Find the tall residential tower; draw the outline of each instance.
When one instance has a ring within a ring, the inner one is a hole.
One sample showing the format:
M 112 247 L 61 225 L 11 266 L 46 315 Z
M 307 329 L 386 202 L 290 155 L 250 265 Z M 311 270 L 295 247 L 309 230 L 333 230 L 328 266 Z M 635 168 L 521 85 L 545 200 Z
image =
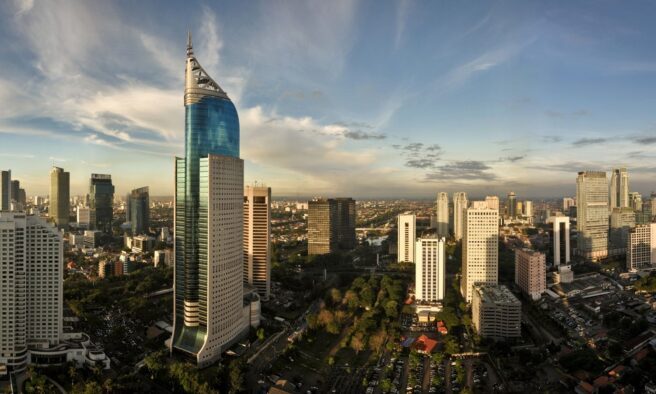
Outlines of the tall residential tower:
M 416 215 L 409 213 L 408 213 L 398 215 L 397 224 L 398 229 L 397 252 L 397 262 L 406 262 L 415 263 L 415 257 L 416 227 Z
M 611 176 L 609 189 L 610 201 L 609 209 L 618 208 L 629 207 L 629 176 L 626 168 L 616 168 L 611 171 Z

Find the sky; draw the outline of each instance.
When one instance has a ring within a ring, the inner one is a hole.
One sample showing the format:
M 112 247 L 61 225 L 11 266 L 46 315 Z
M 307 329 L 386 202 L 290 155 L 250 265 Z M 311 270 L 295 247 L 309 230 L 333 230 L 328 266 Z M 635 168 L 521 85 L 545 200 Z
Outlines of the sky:
M 147 185 L 155 196 L 173 195 L 174 156 L 184 153 L 183 84 L 187 30 L 192 32 L 197 59 L 234 101 L 240 117 L 241 147 L 246 183 L 266 183 L 275 196 L 352 196 L 358 198 L 433 198 L 437 192 L 467 191 L 473 197 L 515 191 L 519 198 L 573 196 L 577 171 L 628 167 L 631 191 L 648 194 L 656 185 L 656 1 L 585 1 L 306 1 L 49 1 L 25 0 L 0 2 L 0 169 L 10 169 L 30 195 L 47 195 L 52 164 L 71 172 L 71 194 L 86 194 L 90 173 L 110 173 L 119 194 Z

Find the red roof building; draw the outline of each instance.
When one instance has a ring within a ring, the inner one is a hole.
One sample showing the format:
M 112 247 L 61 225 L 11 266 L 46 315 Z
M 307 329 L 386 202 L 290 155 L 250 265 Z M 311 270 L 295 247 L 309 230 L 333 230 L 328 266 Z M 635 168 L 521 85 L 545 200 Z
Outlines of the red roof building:
M 434 350 L 438 343 L 438 341 L 429 338 L 425 335 L 420 335 L 415 342 L 414 346 L 418 353 L 425 354 L 430 354 Z

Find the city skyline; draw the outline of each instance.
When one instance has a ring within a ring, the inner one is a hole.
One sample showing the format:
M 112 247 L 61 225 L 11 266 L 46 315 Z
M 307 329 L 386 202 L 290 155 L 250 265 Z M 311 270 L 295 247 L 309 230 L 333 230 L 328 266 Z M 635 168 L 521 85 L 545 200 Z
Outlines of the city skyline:
M 656 61 L 651 49 L 653 3 L 629 8 L 606 3 L 589 9 L 582 5 L 515 2 L 454 8 L 449 4 L 434 4 L 346 2 L 322 5 L 253 3 L 243 8 L 234 3 L 190 6 L 185 18 L 150 1 L 123 9 L 118 3 L 39 3 L 16 1 L 0 5 L 0 96 L 7 104 L 0 112 L 0 168 L 9 169 L 29 195 L 47 195 L 49 170 L 54 164 L 71 173 L 71 195 L 84 194 L 90 173 L 112 173 L 119 196 L 147 183 L 155 197 L 173 195 L 173 156 L 182 154 L 184 109 L 177 90 L 183 73 L 178 60 L 190 25 L 209 74 L 217 77 L 233 99 L 241 116 L 246 183 L 261 181 L 273 186 L 277 196 L 349 194 L 356 198 L 379 197 L 434 198 L 436 191 L 505 195 L 511 189 L 524 198 L 574 195 L 576 172 L 626 167 L 631 171 L 631 189 L 646 195 L 653 189 L 649 183 L 656 170 L 645 162 L 656 157 L 652 96 Z M 244 20 L 252 20 L 253 28 L 243 28 Z

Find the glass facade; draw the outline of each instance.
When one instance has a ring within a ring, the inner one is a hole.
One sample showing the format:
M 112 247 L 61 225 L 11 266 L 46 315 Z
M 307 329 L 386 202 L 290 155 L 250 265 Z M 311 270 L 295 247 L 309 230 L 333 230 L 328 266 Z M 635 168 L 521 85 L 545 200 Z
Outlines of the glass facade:
M 193 99 L 185 105 L 185 158 L 178 158 L 176 162 L 175 265 L 175 302 L 176 324 L 173 343 L 175 347 L 191 354 L 197 354 L 202 348 L 207 332 L 208 310 L 208 224 L 209 194 L 209 154 L 235 157 L 239 157 L 239 121 L 235 105 L 226 97 L 221 97 L 208 91 L 206 96 L 195 89 Z
M 94 229 L 107 233 L 111 233 L 112 229 L 114 190 L 111 178 L 111 175 L 99 174 L 92 174 L 90 182 L 89 205 L 90 209 L 94 212 L 95 218 Z

